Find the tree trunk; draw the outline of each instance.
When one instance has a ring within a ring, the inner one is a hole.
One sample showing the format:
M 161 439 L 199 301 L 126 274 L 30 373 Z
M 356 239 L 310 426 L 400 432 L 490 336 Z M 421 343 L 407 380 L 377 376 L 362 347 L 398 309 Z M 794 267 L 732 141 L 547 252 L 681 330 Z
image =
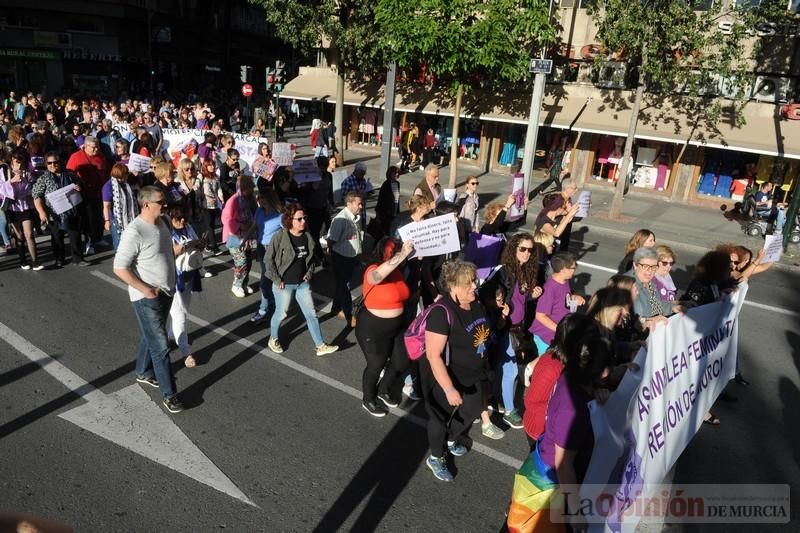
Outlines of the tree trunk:
M 618 176 L 614 194 L 609 214 L 610 219 L 618 219 L 622 216 L 623 198 L 626 183 L 628 168 L 631 162 L 632 148 L 638 122 L 638 116 L 643 98 L 644 88 L 644 68 L 645 60 L 643 60 L 638 86 L 635 93 L 635 97 L 626 140 L 623 157 Z
M 453 122 L 451 149 L 450 160 L 450 170 L 448 184 L 448 188 L 452 189 L 456 188 L 457 174 L 457 164 L 459 148 L 459 138 L 460 116 L 462 107 L 463 85 L 459 85 L 457 92 Z
M 335 144 L 337 152 L 336 155 L 337 166 L 344 166 L 344 161 L 343 157 L 344 151 L 343 135 L 344 129 L 344 93 L 345 87 L 344 72 L 337 65 L 336 107 L 335 105 Z
M 344 126 L 344 91 L 345 87 L 344 70 L 340 58 L 340 52 L 334 40 L 332 38 L 330 48 L 329 64 L 336 67 L 336 84 L 335 107 L 334 122 L 335 130 L 334 139 L 335 147 L 337 151 L 336 156 L 337 166 L 344 166 L 344 161 L 343 157 L 344 151 L 343 136 Z

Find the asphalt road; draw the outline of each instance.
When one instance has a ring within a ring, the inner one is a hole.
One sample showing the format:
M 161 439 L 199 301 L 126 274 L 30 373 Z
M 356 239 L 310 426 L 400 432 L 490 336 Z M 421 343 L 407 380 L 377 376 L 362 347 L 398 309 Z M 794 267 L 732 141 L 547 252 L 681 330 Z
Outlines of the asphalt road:
M 526 456 L 527 446 L 521 430 L 510 430 L 502 441 L 490 441 L 474 431 L 475 449 L 455 462 L 456 482 L 447 484 L 436 481 L 423 463 L 427 453 L 423 406 L 404 403 L 394 416 L 375 420 L 359 407 L 363 357 L 340 320 L 322 316 L 324 338 L 344 346 L 340 352 L 318 359 L 302 318 L 295 308 L 281 332 L 287 352 L 279 357 L 266 350 L 268 325 L 248 322 L 258 303 L 256 294 L 240 301 L 230 294 L 231 269 L 224 263 L 209 266 L 216 276 L 204 281 L 204 295 L 192 304 L 191 340 L 200 360 L 197 369 L 177 368 L 178 386 L 189 409 L 178 415 L 165 415 L 157 405 L 158 391 L 133 384 L 133 361 L 138 335 L 132 308 L 112 275 L 109 252 L 94 256 L 92 267 L 21 272 L 14 257 L 0 257 L 0 321 L 5 342 L 0 342 L 0 510 L 30 512 L 69 523 L 78 531 L 446 531 L 497 531 L 508 502 L 516 464 Z M 798 273 L 773 269 L 753 281 L 740 324 L 741 369 L 753 385 L 731 387 L 736 403 L 719 402 L 714 411 L 723 421 L 719 427 L 704 426 L 676 465 L 673 483 L 797 483 L 799 459 L 800 351 Z M 603 285 L 623 253 L 624 237 L 591 230 L 574 235 L 581 262 L 574 285 L 589 294 Z M 702 250 L 678 247 L 678 286 L 688 283 L 687 266 L 695 262 Z M 332 295 L 333 277 L 323 272 L 312 283 L 321 309 Z M 130 430 L 127 417 L 168 434 L 161 443 Z M 699 531 L 753 531 L 753 526 L 698 527 Z M 756 527 L 756 531 L 799 529 L 796 516 L 790 527 Z M 686 526 L 667 526 L 670 531 L 694 531 Z M 134 450 L 151 450 L 147 459 Z

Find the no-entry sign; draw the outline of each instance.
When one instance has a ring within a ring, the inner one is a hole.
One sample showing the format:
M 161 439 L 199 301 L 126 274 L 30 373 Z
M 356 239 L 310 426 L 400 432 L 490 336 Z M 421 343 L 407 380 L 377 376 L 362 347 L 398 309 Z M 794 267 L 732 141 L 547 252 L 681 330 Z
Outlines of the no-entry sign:
M 241 91 L 242 95 L 246 97 L 250 97 L 253 93 L 253 88 L 251 84 L 246 83 L 242 85 Z

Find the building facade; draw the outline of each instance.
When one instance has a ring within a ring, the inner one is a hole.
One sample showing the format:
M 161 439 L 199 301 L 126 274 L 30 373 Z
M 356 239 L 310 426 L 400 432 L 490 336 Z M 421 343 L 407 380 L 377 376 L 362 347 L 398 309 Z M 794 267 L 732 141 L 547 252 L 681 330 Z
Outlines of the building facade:
M 200 0 L 38 0 L 34 2 L 22 0 L 5 0 L 0 7 L 0 88 L 5 90 L 32 91 L 50 95 L 79 91 L 113 94 L 123 91 L 144 95 L 154 92 L 166 94 L 222 90 L 238 91 L 240 65 L 253 66 L 251 83 L 258 95 L 265 91 L 265 67 L 274 65 L 276 59 L 286 60 L 292 57 L 292 49 L 274 36 L 274 30 L 265 20 L 262 10 L 242 0 L 211 2 Z
M 769 55 L 754 61 L 750 98 L 742 113 L 746 125 L 739 126 L 726 108 L 727 83 L 722 78 L 701 97 L 693 98 L 679 92 L 665 97 L 647 93 L 638 120 L 634 146 L 633 182 L 629 193 L 670 201 L 716 206 L 740 199 L 745 183 L 773 181 L 782 195 L 796 187 L 800 163 L 800 105 L 796 107 L 800 58 L 796 26 L 778 28 L 766 26 L 752 29 L 754 36 L 770 40 Z M 595 40 L 596 27 L 580 0 L 561 0 L 558 10 L 563 42 L 554 60 L 555 66 L 546 86 L 534 166 L 541 168 L 559 164 L 587 188 L 613 187 L 621 175 L 620 165 L 633 102 L 628 65 L 622 61 L 607 61 L 599 68 L 594 61 L 601 48 Z M 493 172 L 514 168 L 522 160 L 531 93 L 482 94 L 478 91 L 467 91 L 458 144 L 462 164 Z M 432 130 L 445 150 L 452 144 L 453 98 L 429 82 L 424 73 L 399 72 L 397 80 L 393 142 L 410 122 Z M 345 93 L 347 142 L 378 150 L 383 133 L 383 81 L 379 80 L 360 81 L 357 76 L 348 79 Z M 324 65 L 301 69 L 298 77 L 288 83 L 282 97 L 332 104 L 335 93 L 335 74 Z M 716 101 L 723 103 L 723 118 L 713 123 L 704 119 L 703 109 Z M 730 23 L 722 19 L 715 31 L 730 32 Z

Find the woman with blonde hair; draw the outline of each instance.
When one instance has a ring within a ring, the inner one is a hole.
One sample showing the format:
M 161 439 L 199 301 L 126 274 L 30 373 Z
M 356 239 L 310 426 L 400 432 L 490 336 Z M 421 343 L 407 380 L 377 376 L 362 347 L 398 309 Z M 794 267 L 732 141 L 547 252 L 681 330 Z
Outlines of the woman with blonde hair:
M 463 193 L 459 196 L 459 203 L 461 206 L 459 217 L 469 221 L 471 231 L 479 231 L 478 224 L 479 198 L 477 192 L 477 188 L 479 184 L 479 179 L 475 176 L 469 176 L 466 180 Z
M 551 234 L 538 231 L 533 234 L 534 247 L 536 248 L 536 255 L 538 260 L 537 279 L 536 285 L 542 287 L 546 280 L 552 274 L 552 270 L 550 266 L 550 260 L 555 250 L 555 237 Z
M 514 203 L 515 199 L 514 195 L 509 195 L 506 199 L 505 203 L 493 202 L 486 206 L 485 215 L 485 220 L 484 225 L 480 228 L 480 233 L 484 235 L 489 235 L 504 234 L 508 229 L 508 223 L 506 219 L 507 212 Z
M 448 451 L 452 456 L 460 457 L 469 451 L 463 442 L 466 433 L 483 409 L 483 382 L 487 380 L 487 346 L 491 333 L 483 308 L 476 299 L 476 268 L 473 264 L 454 259 L 443 266 L 440 281 L 444 291 L 443 295 L 428 312 L 425 337 L 426 352 L 420 361 L 420 372 L 426 409 L 428 416 L 428 440 L 430 453 L 425 463 L 437 479 L 448 482 L 455 478 L 448 468 L 445 455 Z
M 655 287 L 661 300 L 668 302 L 674 302 L 677 296 L 677 288 L 671 276 L 671 272 L 676 260 L 676 254 L 670 247 L 663 245 L 659 245 L 656 249 L 658 260 L 658 266 L 653 281 Z

